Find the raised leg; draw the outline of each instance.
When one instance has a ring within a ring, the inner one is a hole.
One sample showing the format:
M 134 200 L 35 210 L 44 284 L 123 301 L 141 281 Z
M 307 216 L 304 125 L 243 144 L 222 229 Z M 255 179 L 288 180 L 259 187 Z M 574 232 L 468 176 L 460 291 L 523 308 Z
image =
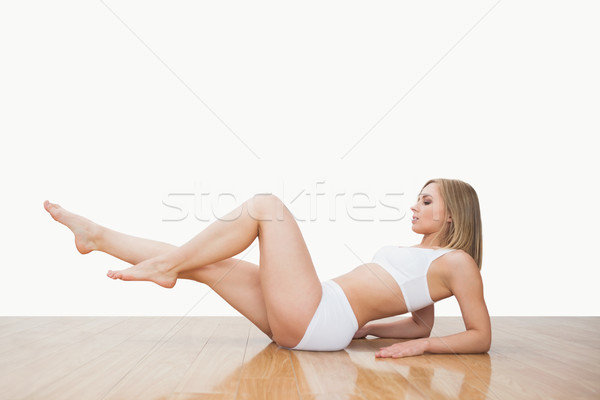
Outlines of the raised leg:
M 109 271 L 108 276 L 114 279 L 133 280 L 149 280 L 166 287 L 174 285 L 178 274 L 187 270 L 214 263 L 233 256 L 246 248 L 258 237 L 260 249 L 260 279 L 270 327 L 275 341 L 286 347 L 293 347 L 299 342 L 321 299 L 321 286 L 308 250 L 297 223 L 291 213 L 278 197 L 271 195 L 257 195 L 245 202 L 221 219 L 214 222 L 184 245 L 164 255 L 160 255 L 122 271 Z
M 293 347 L 299 343 L 319 304 L 322 294 L 322 288 L 311 257 L 299 227 L 294 217 L 286 206 L 276 196 L 272 196 L 263 201 L 261 212 L 266 219 L 259 222 L 260 276 L 269 321 L 273 332 L 275 341 L 282 346 Z
M 198 281 L 209 286 L 226 301 L 271 338 L 272 334 L 268 321 L 261 285 L 258 265 L 250 262 L 234 258 L 229 258 L 208 265 L 179 273 L 178 278 Z M 88 219 L 70 212 L 56 204 L 46 201 L 43 206 L 55 220 L 65 225 L 74 232 L 77 250 L 84 254 L 96 250 L 106 253 L 129 263 L 136 264 L 153 257 L 172 251 L 177 247 L 167 243 L 131 236 L 99 225 Z

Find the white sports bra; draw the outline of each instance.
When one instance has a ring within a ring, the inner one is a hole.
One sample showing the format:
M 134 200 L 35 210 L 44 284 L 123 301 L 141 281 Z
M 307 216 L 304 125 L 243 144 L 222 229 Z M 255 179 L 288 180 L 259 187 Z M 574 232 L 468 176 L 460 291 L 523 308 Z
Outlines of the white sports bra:
M 373 257 L 371 262 L 379 265 L 392 275 L 400 287 L 408 310 L 412 312 L 433 304 L 430 294 L 427 281 L 427 273 L 431 263 L 440 256 L 457 249 L 446 249 L 448 248 L 434 249 L 411 247 L 385 246 L 377 251 Z

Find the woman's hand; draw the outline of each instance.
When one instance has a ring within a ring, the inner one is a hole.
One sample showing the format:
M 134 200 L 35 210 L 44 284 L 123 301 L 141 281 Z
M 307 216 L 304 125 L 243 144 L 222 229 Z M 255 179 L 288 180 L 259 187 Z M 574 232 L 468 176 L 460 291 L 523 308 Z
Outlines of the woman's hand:
M 371 327 L 367 324 L 364 325 L 364 326 L 357 330 L 355 334 L 354 335 L 353 339 L 358 339 L 366 337 L 369 333 L 369 328 Z
M 412 356 L 422 355 L 426 350 L 428 345 L 427 340 L 419 339 L 394 344 L 390 346 L 381 348 L 376 354 L 375 352 L 375 357 L 380 358 L 398 358 Z

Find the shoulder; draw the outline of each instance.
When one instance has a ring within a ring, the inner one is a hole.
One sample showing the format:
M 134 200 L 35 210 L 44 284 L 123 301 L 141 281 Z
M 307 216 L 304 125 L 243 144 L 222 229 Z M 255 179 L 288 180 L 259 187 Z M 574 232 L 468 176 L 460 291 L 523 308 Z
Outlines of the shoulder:
M 480 275 L 480 272 L 476 262 L 470 254 L 460 248 L 444 255 L 445 262 L 450 278 L 464 278 L 465 276 Z
M 477 264 L 471 255 L 465 251 L 461 249 L 456 249 L 445 254 L 445 257 L 448 262 L 453 265 L 469 265 L 473 266 L 477 269 Z

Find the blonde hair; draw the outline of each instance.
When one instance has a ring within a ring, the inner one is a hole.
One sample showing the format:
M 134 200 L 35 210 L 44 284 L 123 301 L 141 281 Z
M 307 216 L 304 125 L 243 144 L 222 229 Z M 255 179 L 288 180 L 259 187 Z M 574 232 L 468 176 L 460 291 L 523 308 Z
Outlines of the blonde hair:
M 446 215 L 451 215 L 451 222 L 444 227 L 436 236 L 442 248 L 446 248 L 461 249 L 471 255 L 477 264 L 478 268 L 481 269 L 482 263 L 482 226 L 479 202 L 477 194 L 473 187 L 467 183 L 456 179 L 449 179 L 438 178 L 431 179 L 422 187 L 424 188 L 431 183 L 437 183 L 438 185 L 440 194 L 444 201 Z

